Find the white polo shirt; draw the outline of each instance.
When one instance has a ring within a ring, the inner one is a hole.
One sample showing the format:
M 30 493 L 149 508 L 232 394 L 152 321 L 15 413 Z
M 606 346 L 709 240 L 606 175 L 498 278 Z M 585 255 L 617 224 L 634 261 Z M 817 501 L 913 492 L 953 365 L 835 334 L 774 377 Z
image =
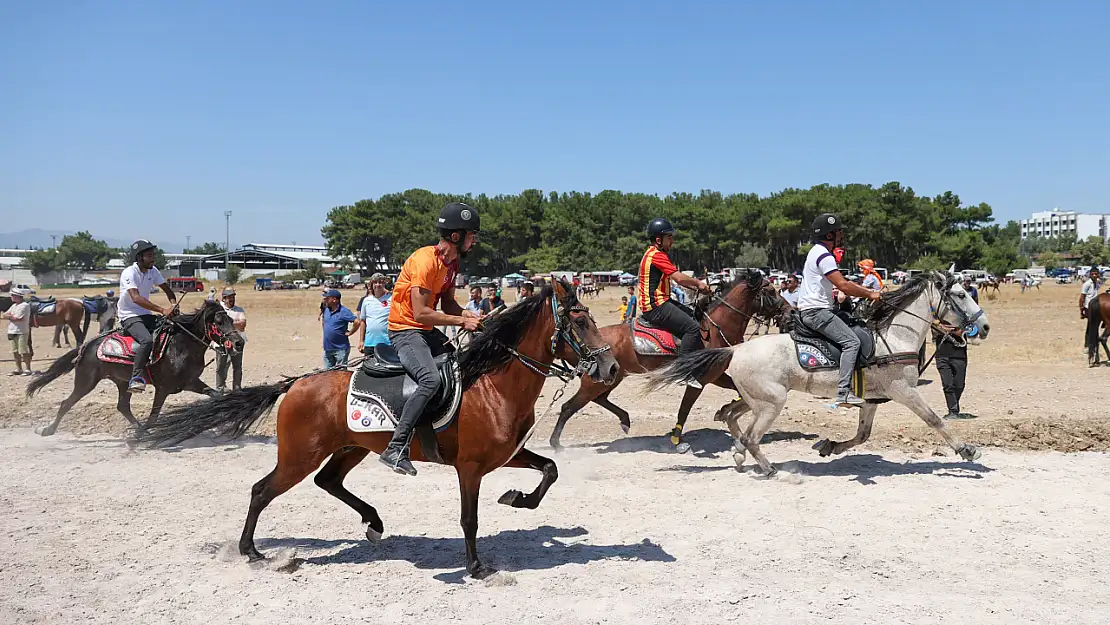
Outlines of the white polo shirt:
M 832 293 L 833 286 L 826 276 L 839 268 L 831 251 L 818 242 L 810 250 L 805 261 L 799 292 L 797 307 L 800 311 L 815 309 L 833 309 L 834 305 Z
M 154 313 L 136 304 L 132 299 L 129 292 L 132 288 L 136 289 L 143 298 L 149 299 L 151 292 L 166 282 L 156 267 L 152 267 L 144 273 L 139 268 L 136 262 L 122 271 L 120 279 L 120 296 L 117 309 L 120 322 L 130 318 L 146 315 L 150 315 Z

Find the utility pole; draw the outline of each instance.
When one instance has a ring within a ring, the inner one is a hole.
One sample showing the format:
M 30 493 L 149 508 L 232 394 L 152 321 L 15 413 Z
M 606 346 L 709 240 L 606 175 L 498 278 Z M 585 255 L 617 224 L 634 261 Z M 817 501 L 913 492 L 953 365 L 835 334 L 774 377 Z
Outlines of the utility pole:
M 230 219 L 231 214 L 232 216 L 232 211 L 224 211 L 226 227 L 225 238 L 225 274 L 228 269 L 229 265 Z
M 186 250 L 190 249 L 191 245 L 191 237 L 190 235 L 186 235 L 187 244 L 186 246 Z

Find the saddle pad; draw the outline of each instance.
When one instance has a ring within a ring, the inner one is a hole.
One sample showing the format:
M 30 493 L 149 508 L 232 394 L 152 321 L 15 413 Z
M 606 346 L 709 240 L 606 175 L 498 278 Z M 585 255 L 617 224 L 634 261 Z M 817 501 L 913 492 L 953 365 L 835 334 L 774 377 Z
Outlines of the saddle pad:
M 56 302 L 52 301 L 50 302 L 40 302 L 34 304 L 34 314 L 39 315 L 47 315 L 55 312 L 56 308 Z
M 825 339 L 807 336 L 800 336 L 796 330 L 790 333 L 795 345 L 799 365 L 804 369 L 812 370 L 838 369 L 842 351 L 839 346 Z M 861 345 L 855 367 L 866 367 L 874 354 L 874 339 L 870 332 L 860 326 L 852 326 L 852 331 L 860 338 Z
M 134 364 L 134 348 L 135 338 L 115 332 L 105 337 L 99 344 L 97 348 L 97 356 L 101 361 L 119 364 Z M 155 337 L 155 346 L 148 364 L 152 365 L 159 361 L 163 355 L 168 341 L 169 334 L 164 332 Z
M 356 432 L 392 432 L 401 414 L 405 402 L 416 387 L 416 383 L 402 371 L 396 375 L 385 377 L 369 375 L 360 368 L 351 376 L 347 396 L 347 423 L 350 430 Z M 456 419 L 462 396 L 462 389 L 457 362 L 451 358 L 439 368 L 441 383 L 439 392 L 433 397 L 420 421 L 424 424 L 431 419 L 431 427 L 436 433 L 445 429 Z
M 634 349 L 637 354 L 644 355 L 670 356 L 678 354 L 678 347 L 672 334 L 664 329 L 645 326 L 636 318 L 633 328 L 633 335 Z
M 76 301 L 80 301 L 90 315 L 100 315 L 107 311 L 108 307 L 108 300 L 103 296 L 96 296 L 92 298 L 84 297 L 80 300 L 73 300 Z

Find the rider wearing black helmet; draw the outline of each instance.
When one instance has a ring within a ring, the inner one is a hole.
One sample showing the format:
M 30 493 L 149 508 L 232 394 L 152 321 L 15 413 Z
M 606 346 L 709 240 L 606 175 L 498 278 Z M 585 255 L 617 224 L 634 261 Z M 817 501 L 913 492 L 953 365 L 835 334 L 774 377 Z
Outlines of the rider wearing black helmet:
M 655 218 L 648 224 L 647 235 L 650 245 L 645 252 L 639 267 L 637 297 L 642 317 L 654 326 L 666 329 L 681 338 L 680 352 L 685 353 L 699 350 L 704 348 L 699 325 L 694 319 L 692 310 L 671 299 L 671 282 L 704 293 L 710 293 L 711 289 L 705 282 L 682 273 L 669 258 L 669 252 L 673 244 L 675 231 L 670 221 L 664 218 Z
M 117 308 L 121 328 L 135 340 L 133 369 L 127 390 L 132 393 L 144 392 L 146 384 L 144 372 L 153 347 L 152 333 L 157 325 L 157 317 L 153 313 L 169 316 L 173 313 L 176 296 L 155 266 L 157 246 L 147 240 L 137 240 L 129 248 L 129 257 L 135 263 L 123 270 L 120 277 L 120 297 Z M 149 300 L 150 294 L 157 285 L 164 291 L 171 305 L 161 308 Z
M 865 288 L 846 279 L 839 270 L 833 251 L 843 246 L 844 236 L 842 223 L 837 216 L 824 212 L 816 218 L 811 227 L 811 232 L 815 243 L 807 256 L 803 269 L 797 307 L 804 323 L 842 348 L 839 372 L 837 403 L 843 406 L 862 406 L 864 401 L 851 392 L 850 381 L 860 346 L 860 340 L 849 326 L 834 313 L 835 303 L 832 292 L 834 287 L 849 296 L 878 300 L 880 296 L 879 292 Z
M 388 323 L 389 338 L 407 372 L 417 383 L 417 388 L 405 404 L 391 440 L 378 459 L 398 473 L 413 475 L 417 473 L 409 458 L 409 450 L 412 433 L 427 404 L 437 393 L 441 381 L 433 357 L 447 351 L 448 338 L 434 326 L 457 326 L 473 332 L 479 328 L 479 316 L 459 306 L 454 296 L 459 257 L 464 256 L 477 244 L 480 222 L 477 210 L 465 203 L 453 202 L 443 207 L 438 220 L 440 240 L 437 244 L 419 249 L 406 260 L 394 286 Z M 443 312 L 436 312 L 437 303 Z

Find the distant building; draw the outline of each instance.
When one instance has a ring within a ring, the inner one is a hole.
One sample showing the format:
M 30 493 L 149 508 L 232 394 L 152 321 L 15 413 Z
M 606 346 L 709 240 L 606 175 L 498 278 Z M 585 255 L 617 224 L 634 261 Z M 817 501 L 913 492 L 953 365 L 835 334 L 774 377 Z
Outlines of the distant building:
M 1030 219 L 1020 221 L 1020 233 L 1023 240 L 1032 236 L 1039 236 L 1047 238 L 1053 238 L 1063 235 L 1074 234 L 1077 240 L 1081 241 L 1091 236 L 1100 236 L 1105 242 L 1110 236 L 1110 215 L 1053 210 L 1043 212 L 1033 213 Z

